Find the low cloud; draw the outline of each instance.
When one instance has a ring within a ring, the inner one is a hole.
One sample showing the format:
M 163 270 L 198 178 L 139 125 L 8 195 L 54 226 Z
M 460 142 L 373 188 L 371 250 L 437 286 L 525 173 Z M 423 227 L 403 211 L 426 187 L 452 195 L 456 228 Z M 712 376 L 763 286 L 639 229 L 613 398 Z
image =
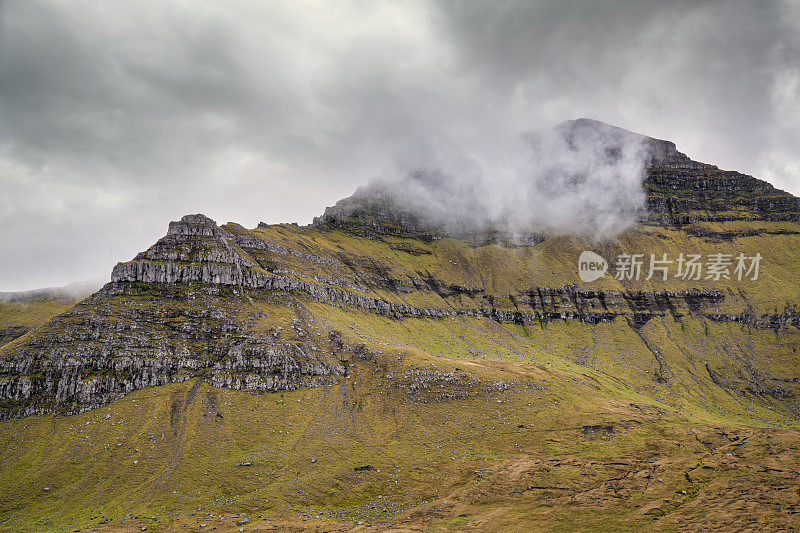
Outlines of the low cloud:
M 427 223 L 455 233 L 495 230 L 514 236 L 539 231 L 587 235 L 597 238 L 612 236 L 633 224 L 644 209 L 645 196 L 642 185 L 645 166 L 650 159 L 644 137 L 594 121 L 579 120 L 565 123 L 557 127 L 517 136 L 516 143 L 506 137 L 500 144 L 489 143 L 497 149 L 488 152 L 476 146 L 467 152 L 454 148 L 451 152 L 439 148 L 425 167 L 409 167 L 408 173 L 398 179 L 376 183 L 362 190 L 360 194 L 386 194 L 403 209 L 415 214 Z
M 259 221 L 305 223 L 357 187 L 377 178 L 392 179 L 415 170 L 437 170 L 457 181 L 472 175 L 488 194 L 479 196 L 487 218 L 498 216 L 508 194 L 494 183 L 514 184 L 527 175 L 521 165 L 537 153 L 519 145 L 519 132 L 546 129 L 569 118 L 587 117 L 677 143 L 679 149 L 698 160 L 768 178 L 791 192 L 800 193 L 795 147 L 800 143 L 796 106 L 798 2 L 652 1 L 425 2 L 421 1 L 267 2 L 244 0 L 166 3 L 158 0 L 87 2 L 55 0 L 0 0 L 0 225 L 0 291 L 57 285 L 107 275 L 116 261 L 128 259 L 164 233 L 167 222 L 192 211 L 254 227 Z M 532 189 L 515 194 L 528 200 L 514 213 L 548 211 L 547 193 L 582 206 L 581 194 Z M 605 208 L 601 202 L 593 207 L 600 218 Z M 559 225 L 559 211 L 549 219 Z

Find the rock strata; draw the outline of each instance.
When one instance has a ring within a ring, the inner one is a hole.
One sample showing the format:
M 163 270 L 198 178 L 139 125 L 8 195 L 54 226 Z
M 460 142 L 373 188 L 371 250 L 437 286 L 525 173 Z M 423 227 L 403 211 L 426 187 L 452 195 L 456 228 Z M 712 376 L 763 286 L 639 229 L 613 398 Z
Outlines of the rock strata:
M 620 321 L 641 335 L 654 318 L 670 317 L 679 323 L 682 317 L 743 324 L 760 329 L 800 328 L 800 314 L 794 306 L 768 314 L 753 310 L 742 291 L 698 289 L 681 291 L 586 290 L 574 285 L 530 286 L 522 273 L 511 282 L 497 282 L 508 261 L 526 260 L 540 251 L 543 237 L 535 234 L 508 236 L 491 230 L 460 234 L 462 248 L 430 245 L 430 241 L 454 235 L 397 207 L 390 196 L 369 188 L 327 210 L 310 228 L 266 227 L 249 230 L 235 224 L 220 225 L 202 214 L 192 214 L 170 223 L 166 235 L 130 261 L 116 264 L 109 283 L 88 299 L 21 338 L 28 328 L 10 327 L 0 328 L 0 418 L 51 412 L 77 413 L 110 402 L 136 389 L 199 378 L 215 386 L 254 391 L 275 391 L 317 386 L 341 379 L 346 373 L 347 350 L 338 336 L 315 330 L 302 319 L 304 306 L 319 302 L 345 310 L 379 314 L 393 319 L 474 317 L 524 325 L 540 325 L 560 319 L 592 324 Z M 702 221 L 729 220 L 798 221 L 799 200 L 755 178 L 691 160 L 668 141 L 645 138 L 650 159 L 645 182 L 648 209 L 643 221 L 648 224 L 682 225 Z M 298 317 L 283 331 L 265 307 Z M 697 237 L 727 238 L 697 226 L 685 234 Z M 338 229 L 380 241 L 378 243 L 329 230 Z M 791 235 L 795 227 L 782 225 L 773 231 Z M 405 261 L 403 268 L 392 268 L 391 261 Z M 596 127 L 589 122 L 572 127 Z
M 77 413 L 105 404 L 137 389 L 200 377 L 217 386 L 258 391 L 295 389 L 306 386 L 317 386 L 327 379 L 343 374 L 344 370 L 328 345 L 315 340 L 284 340 L 274 334 L 253 332 L 251 328 L 261 315 L 255 310 L 242 316 L 238 306 L 243 298 L 229 291 L 219 291 L 212 287 L 142 287 L 137 284 L 110 283 L 95 295 L 45 325 L 35 337 L 8 351 L 0 361 L 0 396 L 5 408 L 0 414 L 2 418 L 49 412 Z M 177 302 L 180 306 L 164 306 L 159 302 Z

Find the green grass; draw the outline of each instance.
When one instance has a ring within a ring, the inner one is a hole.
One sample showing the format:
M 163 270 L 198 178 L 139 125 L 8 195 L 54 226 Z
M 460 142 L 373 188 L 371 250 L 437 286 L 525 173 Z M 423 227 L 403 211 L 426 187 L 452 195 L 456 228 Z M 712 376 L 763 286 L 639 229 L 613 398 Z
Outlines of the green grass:
M 387 385 L 377 368 L 399 373 L 405 363 L 380 358 L 354 361 L 353 372 L 345 384 L 293 392 L 257 395 L 201 386 L 182 415 L 190 383 L 140 390 L 104 408 L 72 417 L 36 417 L 0 423 L 0 441 L 6 451 L 0 461 L 0 529 L 34 530 L 49 520 L 46 530 L 61 531 L 90 527 L 105 517 L 119 526 L 126 515 L 147 517 L 126 522 L 166 531 L 212 522 L 207 516 L 245 513 L 254 524 L 316 525 L 410 519 L 431 529 L 458 530 L 483 523 L 488 530 L 522 529 L 525 524 L 550 524 L 552 530 L 588 530 L 600 527 L 635 530 L 647 527 L 654 519 L 638 512 L 643 503 L 665 500 L 659 516 L 683 513 L 684 489 L 690 499 L 699 497 L 682 473 L 707 457 L 725 462 L 727 449 L 711 453 L 699 440 L 716 435 L 717 427 L 688 422 L 682 415 L 615 398 L 614 390 L 582 384 L 583 376 L 560 370 L 505 364 L 486 374 L 479 368 L 473 378 L 495 378 L 502 371 L 530 387 L 477 393 L 468 378 L 448 390 L 467 389 L 474 393 L 457 400 L 437 400 L 435 389 L 415 395 Z M 774 439 L 773 446 L 786 447 L 797 438 L 797 431 L 728 427 L 725 431 L 763 440 Z M 593 491 L 617 482 L 625 494 L 598 501 L 591 512 L 564 495 L 577 494 L 590 499 Z M 583 425 L 612 424 L 616 433 L 607 440 L 584 437 Z M 735 480 L 723 468 L 710 474 L 708 479 L 736 490 Z M 753 454 L 744 463 L 755 467 L 773 459 Z M 647 480 L 641 475 L 654 465 L 663 481 Z M 628 471 L 622 482 L 608 481 Z M 779 487 L 785 478 L 769 481 Z
M 375 273 L 398 280 L 418 279 L 424 285 L 421 277 L 431 275 L 445 288 L 452 285 L 482 291 L 493 298 L 499 307 L 514 307 L 508 296 L 523 294 L 532 287 L 575 285 L 589 290 L 676 291 L 696 289 L 728 291 L 730 311 L 741 312 L 748 304 L 764 314 L 782 310 L 786 304 L 800 304 L 797 292 L 790 289 L 792 280 L 800 279 L 800 267 L 794 259 L 800 252 L 800 225 L 788 222 L 753 222 L 748 229 L 764 230 L 762 234 L 719 239 L 698 237 L 681 230 L 651 226 L 640 226 L 623 233 L 617 238 L 598 243 L 588 238 L 549 235 L 544 242 L 532 247 L 513 248 L 501 244 L 473 247 L 467 243 L 450 239 L 441 239 L 429 243 L 394 237 L 373 240 L 337 231 L 320 231 L 281 225 L 251 230 L 255 235 L 288 249 L 302 252 L 303 256 L 251 251 L 256 260 L 274 269 L 280 268 L 301 273 L 309 279 L 315 275 L 349 279 L 366 285 Z M 612 263 L 620 253 L 666 254 L 674 260 L 681 253 L 720 253 L 753 255 L 758 252 L 763 256 L 759 281 L 686 281 L 671 278 L 665 282 L 631 281 L 621 282 L 609 277 L 587 284 L 582 284 L 577 274 L 577 259 L 582 250 L 595 250 Z M 462 296 L 444 302 L 436 294 L 421 291 L 393 292 L 374 286 L 365 292 L 355 284 L 348 290 L 394 302 L 404 302 L 420 307 L 478 307 L 486 302 L 481 299 Z M 699 223 L 689 227 L 702 227 L 723 234 L 740 232 L 745 228 L 740 221 L 723 223 Z M 349 262 L 360 274 L 337 265 L 341 261 Z M 313 261 L 311 256 L 336 261 L 332 264 Z M 402 249 L 413 249 L 426 252 L 412 255 Z
M 190 395 L 194 381 L 140 390 L 102 408 L 74 416 L 37 416 L 0 423 L 0 531 L 66 531 L 94 528 L 106 517 L 108 532 L 132 525 L 156 531 L 256 528 L 265 526 L 340 528 L 362 522 L 430 531 L 586 530 L 657 531 L 676 529 L 687 523 L 770 530 L 789 525 L 793 518 L 783 511 L 797 505 L 798 407 L 797 356 L 800 334 L 796 329 L 761 330 L 735 323 L 718 323 L 696 315 L 655 317 L 636 330 L 622 317 L 595 325 L 568 319 L 522 325 L 481 318 L 401 319 L 325 304 L 304 296 L 220 287 L 216 297 L 193 298 L 201 286 L 129 284 L 118 294 L 100 294 L 30 335 L 57 335 L 88 315 L 116 324 L 133 310 L 147 313 L 154 337 L 167 344 L 184 338 L 175 333 L 189 314 L 212 310 L 238 322 L 252 316 L 251 334 L 273 334 L 280 326 L 285 342 L 309 342 L 291 327 L 295 322 L 324 340 L 331 331 L 341 332 L 346 348 L 324 356 L 347 361 L 348 376 L 317 388 L 280 393 L 254 394 L 201 385 Z M 551 237 L 535 247 L 473 246 L 449 239 L 426 243 L 397 237 L 376 241 L 335 231 L 322 232 L 289 226 L 272 226 L 252 231 L 297 254 L 253 253 L 263 269 L 293 271 L 304 280 L 345 279 L 345 290 L 422 307 L 469 309 L 493 304 L 502 309 L 526 306 L 523 295 L 530 287 L 576 285 L 586 289 L 649 290 L 721 289 L 728 295 L 721 310 L 738 313 L 749 305 L 764 314 L 799 301 L 794 281 L 800 278 L 800 238 L 792 234 L 706 239 L 667 228 L 642 227 L 601 245 L 584 238 Z M 581 285 L 574 264 L 582 249 L 594 249 L 608 258 L 620 253 L 761 252 L 763 279 L 753 283 L 621 283 L 612 279 Z M 38 325 L 64 308 L 42 306 L 0 307 L 0 323 Z M 453 286 L 484 291 L 445 297 L 407 285 L 396 292 L 375 282 L 380 277 L 421 282 L 430 275 L 446 290 Z M 594 436 L 585 426 L 612 426 L 607 438 Z M 788 231 L 798 225 L 764 223 L 765 229 Z M 764 513 L 741 508 L 740 501 L 755 502 Z M 240 527 L 231 516 L 244 513 L 250 522 Z M 6 355 L 28 340 L 20 339 L 1 351 Z M 738 227 L 717 225 L 718 234 Z
M 33 300 L 17 302 L 10 302 L 0 303 L 0 327 L 18 326 L 33 327 L 40 325 L 55 316 L 66 311 L 75 305 L 76 301 L 72 300 L 56 299 L 50 300 Z

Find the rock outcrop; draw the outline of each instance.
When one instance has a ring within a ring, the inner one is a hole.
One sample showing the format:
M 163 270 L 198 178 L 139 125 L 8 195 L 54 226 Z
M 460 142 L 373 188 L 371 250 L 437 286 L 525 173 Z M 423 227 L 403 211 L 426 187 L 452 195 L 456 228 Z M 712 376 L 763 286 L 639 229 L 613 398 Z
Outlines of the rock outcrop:
M 302 386 L 316 386 L 329 377 L 343 374 L 344 370 L 325 339 L 284 340 L 278 332 L 255 332 L 251 328 L 264 314 L 238 293 L 215 286 L 176 287 L 110 283 L 99 292 L 40 328 L 36 336 L 6 352 L 0 362 L 0 397 L 5 403 L 3 417 L 55 411 L 71 413 L 80 412 L 106 403 L 136 389 L 201 377 L 213 385 L 258 391 L 273 390 L 292 390 Z
M 0 348 L 0 418 L 58 411 L 72 413 L 94 408 L 139 388 L 199 378 L 215 386 L 256 391 L 288 390 L 335 381 L 346 373 L 346 348 L 328 332 L 304 320 L 304 305 L 320 303 L 345 310 L 378 314 L 398 321 L 409 317 L 430 319 L 479 318 L 521 325 L 542 325 L 559 319 L 594 324 L 618 321 L 639 331 L 654 318 L 694 318 L 745 324 L 757 328 L 800 328 L 800 315 L 795 308 L 755 311 L 743 293 L 688 284 L 686 290 L 625 290 L 589 290 L 568 281 L 553 286 L 528 279 L 542 268 L 513 269 L 539 255 L 542 237 L 535 234 L 509 237 L 489 229 L 479 233 L 452 234 L 395 205 L 392 198 L 374 189 L 365 189 L 326 212 L 312 227 L 264 226 L 251 230 L 230 223 L 222 226 L 204 215 L 194 214 L 170 223 L 167 234 L 132 260 L 115 265 L 110 282 L 91 297 L 22 338 Z M 690 160 L 669 142 L 644 137 L 650 158 L 645 185 L 648 191 L 646 224 L 678 225 L 709 220 L 797 220 L 798 199 L 748 176 Z M 448 235 L 461 237 L 460 249 L 431 246 L 431 242 Z M 0 345 L 26 331 L 0 329 Z M 280 327 L 278 318 L 287 308 L 296 319 Z M 597 126 L 577 121 L 569 128 Z
M 219 227 L 214 221 L 202 215 L 188 215 L 178 222 L 172 222 L 167 235 L 132 261 L 116 265 L 112 273 L 112 283 L 203 284 L 246 287 L 251 289 L 299 294 L 327 304 L 377 313 L 394 318 L 411 317 L 427 317 L 440 318 L 458 316 L 484 317 L 527 324 L 556 319 L 573 319 L 592 323 L 611 320 L 619 316 L 629 317 L 662 316 L 667 313 L 678 317 L 694 312 L 714 312 L 714 306 L 725 299 L 720 291 L 656 292 L 587 291 L 571 286 L 553 288 L 536 287 L 517 294 L 514 300 L 526 303 L 526 307 L 512 310 L 496 308 L 493 298 L 479 288 L 448 287 L 429 277 L 406 281 L 385 276 L 381 279 L 361 279 L 357 286 L 352 279 L 341 279 L 331 276 L 321 279 L 295 272 L 290 274 L 282 269 L 268 270 L 269 264 L 260 265 L 258 255 L 250 256 L 249 251 L 269 251 L 273 254 L 289 254 L 288 250 L 265 241 L 252 234 L 240 235 Z M 443 298 L 467 296 L 469 304 L 456 308 L 446 304 L 435 307 L 420 307 L 372 296 L 375 290 L 387 288 L 400 293 L 434 293 Z M 334 264 L 335 258 L 305 254 L 306 258 L 327 265 Z

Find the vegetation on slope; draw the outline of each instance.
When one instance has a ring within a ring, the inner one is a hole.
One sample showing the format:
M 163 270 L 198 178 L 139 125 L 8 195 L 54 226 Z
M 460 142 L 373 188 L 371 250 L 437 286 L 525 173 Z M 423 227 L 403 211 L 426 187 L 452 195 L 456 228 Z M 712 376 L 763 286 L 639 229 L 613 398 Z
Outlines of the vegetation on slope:
M 131 377 L 106 375 L 122 357 L 116 347 L 135 350 L 151 359 L 185 351 L 210 364 L 236 361 L 238 343 L 254 339 L 294 346 L 347 370 L 310 388 L 258 394 L 209 386 L 213 367 L 182 368 L 171 384 L 137 390 L 109 404 L 75 416 L 47 415 L 0 421 L 0 530 L 197 530 L 263 530 L 276 523 L 281 529 L 319 526 L 322 531 L 395 527 L 410 530 L 662 530 L 684 526 L 776 529 L 796 523 L 796 483 L 800 330 L 789 322 L 756 322 L 742 317 L 777 316 L 798 303 L 800 228 L 792 222 L 726 223 L 703 221 L 681 229 L 645 225 L 606 242 L 551 236 L 535 246 L 479 245 L 447 238 L 429 242 L 397 237 L 370 239 L 342 232 L 281 225 L 249 230 L 230 224 L 223 228 L 235 236 L 256 236 L 272 248 L 230 247 L 254 261 L 253 269 L 398 304 L 455 312 L 437 317 L 400 316 L 350 306 L 305 292 L 210 284 L 118 282 L 21 339 L 0 348 L 4 362 L 54 342 L 56 353 L 89 354 L 80 382 Z M 761 276 L 757 281 L 620 281 L 610 277 L 585 285 L 578 280 L 576 260 L 585 248 L 611 259 L 621 253 L 762 253 Z M 630 310 L 593 324 L 576 318 L 517 321 L 469 310 L 533 310 L 532 290 L 565 287 L 610 293 L 705 291 L 724 295 L 709 308 L 651 311 L 643 319 Z M 175 264 L 209 265 L 203 254 L 231 251 L 206 235 L 197 241 L 167 242 L 147 262 L 175 253 Z M 231 367 L 226 376 L 245 378 L 248 373 Z M 30 367 L 33 378 L 50 359 Z
M 788 527 L 796 518 L 797 430 L 696 423 L 679 414 L 608 387 L 604 379 L 541 366 L 453 361 L 453 372 L 421 366 L 410 380 L 412 360 L 363 355 L 352 360 L 352 374 L 342 384 L 279 394 L 256 395 L 188 383 L 140 390 L 104 408 L 71 417 L 36 417 L 2 423 L 0 438 L 6 452 L 0 460 L 3 529 L 62 531 L 82 529 L 101 531 L 139 530 L 143 525 L 154 531 L 225 531 L 288 530 L 319 526 L 322 532 L 394 525 L 411 530 L 520 530 L 545 527 L 552 530 L 665 530 L 689 524 L 717 529 Z
M 395 319 L 298 299 L 289 313 L 286 305 L 250 290 L 251 301 L 264 316 L 251 327 L 261 332 L 284 326 L 297 341 L 312 336 L 340 338 L 348 369 L 347 378 L 315 388 L 261 395 L 210 387 L 200 380 L 139 390 L 109 405 L 77 416 L 39 416 L 0 423 L 0 441 L 7 452 L 0 460 L 0 530 L 156 530 L 221 531 L 285 529 L 319 526 L 322 532 L 394 525 L 412 530 L 501 530 L 543 527 L 554 530 L 661 530 L 685 523 L 776 528 L 792 524 L 797 495 L 793 485 L 798 455 L 794 399 L 733 392 L 716 384 L 704 365 L 733 381 L 742 367 L 724 347 L 750 337 L 754 345 L 769 347 L 752 365 L 779 378 L 794 375 L 795 332 L 745 331 L 743 326 L 692 320 L 648 324 L 639 332 L 621 317 L 610 323 L 590 325 L 566 320 L 530 327 L 479 319 Z M 658 361 L 647 342 L 659 345 L 666 381 L 657 381 Z M 775 512 L 747 513 L 750 504 Z

